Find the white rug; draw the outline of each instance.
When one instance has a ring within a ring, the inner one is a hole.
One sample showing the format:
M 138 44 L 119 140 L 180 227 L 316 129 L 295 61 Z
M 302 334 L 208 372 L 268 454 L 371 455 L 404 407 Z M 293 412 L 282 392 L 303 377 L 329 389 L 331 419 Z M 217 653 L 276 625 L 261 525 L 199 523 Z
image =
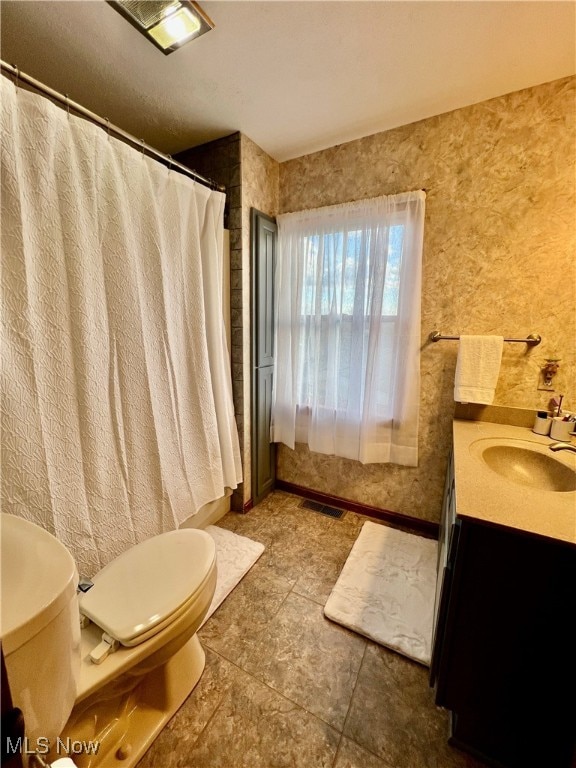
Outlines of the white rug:
M 324 608 L 325 617 L 419 662 L 429 665 L 431 656 L 432 630 L 436 580 L 437 542 L 371 522 L 365 522 Z
M 265 549 L 264 545 L 220 527 L 209 525 L 204 530 L 212 536 L 216 544 L 217 566 L 217 582 L 214 597 L 203 623 L 204 624 L 216 610 L 228 595 L 237 585 L 259 558 Z

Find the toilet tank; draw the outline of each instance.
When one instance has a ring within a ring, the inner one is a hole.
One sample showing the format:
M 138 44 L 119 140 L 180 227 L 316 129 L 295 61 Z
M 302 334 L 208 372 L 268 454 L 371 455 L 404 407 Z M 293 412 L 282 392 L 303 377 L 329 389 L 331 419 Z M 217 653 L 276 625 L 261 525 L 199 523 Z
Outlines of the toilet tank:
M 80 627 L 76 589 L 78 577 L 74 560 L 66 548 L 53 536 L 42 528 L 21 518 L 3 513 L 0 518 L 1 564 L 1 614 L 0 634 L 13 703 L 23 711 L 29 750 L 35 749 L 39 738 L 48 739 L 52 744 L 61 732 L 71 712 L 75 701 L 80 669 Z

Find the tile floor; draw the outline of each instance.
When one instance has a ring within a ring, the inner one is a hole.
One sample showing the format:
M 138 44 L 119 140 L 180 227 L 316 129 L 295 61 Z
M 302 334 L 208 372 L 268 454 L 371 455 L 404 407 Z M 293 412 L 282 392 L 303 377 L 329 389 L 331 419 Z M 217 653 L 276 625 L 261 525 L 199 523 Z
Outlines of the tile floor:
M 230 513 L 217 524 L 265 544 L 267 550 L 198 634 L 206 651 L 206 669 L 198 685 L 141 761 L 137 768 L 483 768 L 483 764 L 447 745 L 447 713 L 435 707 L 426 668 L 324 619 L 323 607 L 366 517 L 349 512 L 338 520 L 301 508 L 301 498 L 277 491 L 246 515 Z

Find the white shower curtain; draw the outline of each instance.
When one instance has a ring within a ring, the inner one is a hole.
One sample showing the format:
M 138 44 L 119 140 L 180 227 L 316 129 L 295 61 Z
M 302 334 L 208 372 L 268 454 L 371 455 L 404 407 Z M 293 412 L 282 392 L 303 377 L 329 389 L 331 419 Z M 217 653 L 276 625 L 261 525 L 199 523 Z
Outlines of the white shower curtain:
M 174 527 L 241 481 L 240 453 L 232 403 L 230 372 L 221 306 L 222 248 L 224 195 L 210 190 L 144 156 L 91 123 L 70 115 L 41 96 L 19 89 L 2 76 L 2 510 L 34 521 L 56 535 L 73 553 L 81 573 L 89 576 L 132 544 Z

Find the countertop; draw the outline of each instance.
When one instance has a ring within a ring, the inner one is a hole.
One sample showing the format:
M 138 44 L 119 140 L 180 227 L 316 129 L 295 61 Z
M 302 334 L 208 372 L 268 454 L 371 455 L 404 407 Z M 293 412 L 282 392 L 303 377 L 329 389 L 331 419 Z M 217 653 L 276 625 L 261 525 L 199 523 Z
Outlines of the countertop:
M 539 535 L 576 544 L 576 491 L 556 492 L 520 485 L 501 476 L 486 465 L 471 446 L 480 439 L 489 438 L 529 441 L 537 451 L 548 454 L 558 461 L 576 470 L 576 454 L 568 451 L 550 452 L 548 446 L 554 441 L 547 437 L 537 435 L 528 428 L 482 421 L 454 420 L 453 424 L 456 509 L 459 516 L 478 519 Z

